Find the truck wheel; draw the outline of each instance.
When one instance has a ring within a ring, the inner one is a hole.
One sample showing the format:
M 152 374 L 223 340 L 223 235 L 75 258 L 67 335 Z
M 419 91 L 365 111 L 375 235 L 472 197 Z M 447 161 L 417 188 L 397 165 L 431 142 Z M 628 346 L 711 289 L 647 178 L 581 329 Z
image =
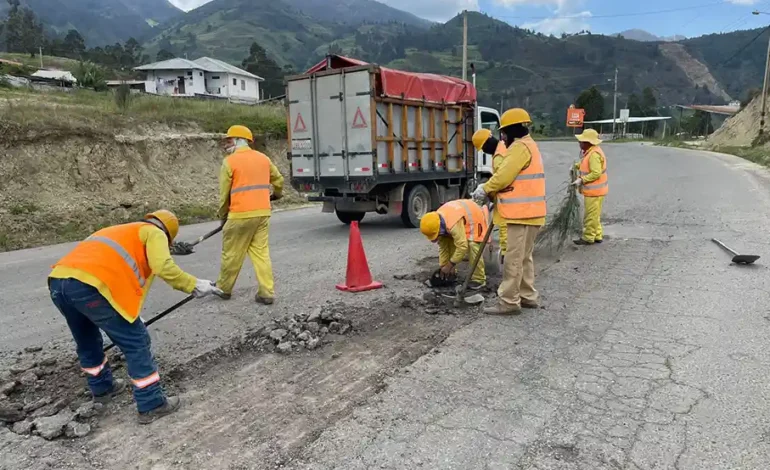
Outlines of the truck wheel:
M 428 212 L 432 206 L 431 195 L 427 188 L 422 185 L 414 185 L 409 191 L 403 203 L 401 217 L 404 224 L 407 228 L 415 228 L 419 227 L 421 218 Z
M 337 210 L 335 212 L 339 220 L 343 223 L 349 225 L 353 221 L 357 222 L 361 222 L 365 216 L 365 212 L 353 212 L 341 211 Z

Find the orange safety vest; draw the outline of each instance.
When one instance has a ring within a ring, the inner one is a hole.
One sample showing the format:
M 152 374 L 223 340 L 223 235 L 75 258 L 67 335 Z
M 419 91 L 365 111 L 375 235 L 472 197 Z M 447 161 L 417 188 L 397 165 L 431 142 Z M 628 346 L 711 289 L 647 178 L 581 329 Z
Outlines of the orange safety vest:
M 254 150 L 249 149 L 231 154 L 226 160 L 233 174 L 230 195 L 230 202 L 229 211 L 233 213 L 248 212 L 271 208 L 270 201 L 270 161 L 267 156 Z
M 497 208 L 501 216 L 506 219 L 513 220 L 538 218 L 547 216 L 545 172 L 542 158 L 538 147 L 534 140 L 529 136 L 516 141 L 527 148 L 531 156 L 531 163 L 522 170 L 512 183 L 506 188 L 498 192 L 497 203 Z
M 146 254 L 146 249 L 139 236 L 140 229 L 148 224 L 146 222 L 134 222 L 105 228 L 96 232 L 78 244 L 75 248 L 56 263 L 53 268 L 60 266 L 79 270 L 89 274 L 103 282 L 111 294 L 112 298 L 129 317 L 128 321 L 133 322 L 138 318 L 144 301 L 145 293 L 144 287 L 152 274 Z
M 582 185 L 581 192 L 585 197 L 595 197 L 606 196 L 608 193 L 608 181 L 606 157 L 601 148 L 597 146 L 594 146 L 585 153 L 580 165 L 580 176 L 583 177 L 590 174 L 589 158 L 592 153 L 596 152 L 601 156 L 602 162 L 602 172 L 600 177 L 593 182 Z
M 447 230 L 451 230 L 460 220 L 465 220 L 465 225 L 466 239 L 478 243 L 483 242 L 488 225 L 488 210 L 483 209 L 471 200 L 468 199 L 464 200 L 456 200 L 448 202 L 441 206 L 437 211 L 444 221 Z

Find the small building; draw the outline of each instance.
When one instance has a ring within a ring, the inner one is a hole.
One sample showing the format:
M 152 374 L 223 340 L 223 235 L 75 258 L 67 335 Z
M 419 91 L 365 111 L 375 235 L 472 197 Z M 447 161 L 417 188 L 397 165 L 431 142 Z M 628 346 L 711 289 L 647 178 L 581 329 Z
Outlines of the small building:
M 48 70 L 42 69 L 33 73 L 29 79 L 33 82 L 40 82 L 61 87 L 72 87 L 77 85 L 77 80 L 70 71 L 54 70 Z
M 131 92 L 139 93 L 145 91 L 145 81 L 139 80 L 107 80 L 106 84 L 108 88 L 113 89 L 118 88 L 123 85 L 128 86 Z
M 136 67 L 135 70 L 146 72 L 145 91 L 152 94 L 187 97 L 200 97 L 219 98 L 247 102 L 257 102 L 260 98 L 259 82 L 265 79 L 219 60 L 207 57 L 203 57 L 194 61 L 178 58 Z

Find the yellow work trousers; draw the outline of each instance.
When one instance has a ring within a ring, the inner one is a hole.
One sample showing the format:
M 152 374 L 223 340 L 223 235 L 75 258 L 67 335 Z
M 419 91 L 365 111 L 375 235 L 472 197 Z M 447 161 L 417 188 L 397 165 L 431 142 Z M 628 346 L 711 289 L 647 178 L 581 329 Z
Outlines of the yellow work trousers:
M 452 238 L 443 236 L 438 239 L 439 251 L 439 262 L 440 266 L 443 266 L 450 262 L 451 258 L 455 253 L 456 247 Z M 472 276 L 471 281 L 483 284 L 486 282 L 485 266 L 483 256 L 479 261 L 478 265 Z M 472 263 L 476 255 L 481 248 L 482 244 L 469 241 L 469 254 L 468 258 L 470 263 Z
M 274 298 L 274 282 L 269 251 L 268 238 L 270 220 L 269 216 L 244 219 L 229 219 L 225 224 L 223 230 L 223 242 L 220 274 L 216 285 L 227 294 L 232 292 L 247 253 L 252 261 L 258 285 L 258 295 L 263 298 Z
M 507 235 L 506 222 L 499 213 L 496 208 L 493 213 L 493 220 L 494 224 L 499 230 L 499 247 L 502 253 L 505 253 L 507 250 Z
M 513 306 L 520 306 L 522 299 L 535 304 L 538 300 L 538 293 L 534 287 L 535 273 L 533 254 L 536 237 L 541 228 L 540 226 L 509 224 L 507 228 L 507 236 L 508 246 L 505 254 L 503 279 L 498 291 L 498 296 L 501 302 Z
M 584 197 L 584 215 L 583 240 L 592 243 L 603 240 L 603 228 L 601 224 L 601 214 L 605 197 L 601 196 L 602 197 Z

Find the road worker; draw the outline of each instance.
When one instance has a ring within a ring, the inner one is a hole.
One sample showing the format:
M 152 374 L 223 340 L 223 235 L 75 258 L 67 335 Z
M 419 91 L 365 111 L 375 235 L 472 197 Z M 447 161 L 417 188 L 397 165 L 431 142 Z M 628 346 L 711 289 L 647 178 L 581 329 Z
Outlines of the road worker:
M 211 281 L 196 278 L 180 269 L 171 258 L 169 247 L 179 231 L 179 222 L 174 214 L 166 210 L 160 210 L 147 215 L 143 221 L 109 227 L 98 231 L 80 243 L 68 254 L 55 264 L 48 280 L 50 294 L 54 304 L 65 318 L 77 346 L 77 353 L 82 369 L 87 375 L 90 389 L 95 401 L 105 403 L 126 388 L 125 381 L 113 378 L 111 369 L 103 350 L 102 329 L 124 354 L 138 412 L 138 419 L 141 424 L 147 424 L 178 409 L 181 401 L 175 396 L 166 397 L 161 387 L 159 373 L 151 351 L 149 334 L 139 315 L 155 275 L 175 289 L 201 297 L 219 292 Z
M 606 157 L 603 151 L 599 146 L 602 142 L 596 130 L 592 129 L 587 129 L 576 137 L 579 142 L 583 157 L 580 163 L 576 166 L 579 171 L 579 176 L 572 184 L 579 188 L 584 197 L 584 222 L 582 238 L 573 241 L 577 245 L 588 245 L 599 244 L 603 242 L 603 228 L 601 224 L 601 214 L 605 197 L 608 193 L 608 181 Z
M 427 213 L 420 221 L 420 231 L 431 241 L 438 244 L 440 272 L 443 279 L 456 276 L 456 267 L 468 254 L 468 259 L 472 262 L 479 250 L 483 249 L 483 241 L 487 230 L 489 214 L 487 208 L 483 209 L 473 201 L 469 199 L 446 202 L 436 211 Z M 484 262 L 481 257 L 467 288 L 478 291 L 486 285 L 486 279 Z
M 228 130 L 224 148 L 228 156 L 224 159 L 220 172 L 220 205 L 218 216 L 224 225 L 221 266 L 219 277 L 216 284 L 223 292 L 222 298 L 226 299 L 230 298 L 247 252 L 252 262 L 258 284 L 258 291 L 255 299 L 257 303 L 268 305 L 274 304 L 274 282 L 268 243 L 268 237 L 271 213 L 271 200 L 279 200 L 282 196 L 284 179 L 279 170 L 266 155 L 250 148 L 253 138 L 252 132 L 245 126 L 235 125 Z
M 490 130 L 486 129 L 481 129 L 473 134 L 472 140 L 474 145 L 477 150 L 493 156 L 493 174 L 499 170 L 507 150 L 504 143 L 495 138 Z M 505 221 L 501 216 L 499 211 L 495 208 L 493 212 L 493 220 L 494 224 L 499 230 L 499 248 L 498 256 L 500 264 L 504 263 L 504 255 L 507 249 L 507 227 Z
M 534 244 L 539 231 L 545 223 L 546 211 L 545 175 L 543 162 L 538 146 L 529 134 L 528 125 L 532 123 L 529 114 L 523 109 L 516 108 L 506 111 L 501 117 L 501 138 L 507 150 L 500 166 L 489 181 L 479 186 L 473 194 L 474 200 L 485 200 L 490 194 L 495 195 L 496 206 L 507 227 L 507 250 L 505 254 L 503 279 L 498 291 L 498 304 L 483 311 L 490 315 L 508 315 L 520 313 L 522 308 L 538 308 L 538 293 L 534 287 L 535 273 L 533 258 Z

